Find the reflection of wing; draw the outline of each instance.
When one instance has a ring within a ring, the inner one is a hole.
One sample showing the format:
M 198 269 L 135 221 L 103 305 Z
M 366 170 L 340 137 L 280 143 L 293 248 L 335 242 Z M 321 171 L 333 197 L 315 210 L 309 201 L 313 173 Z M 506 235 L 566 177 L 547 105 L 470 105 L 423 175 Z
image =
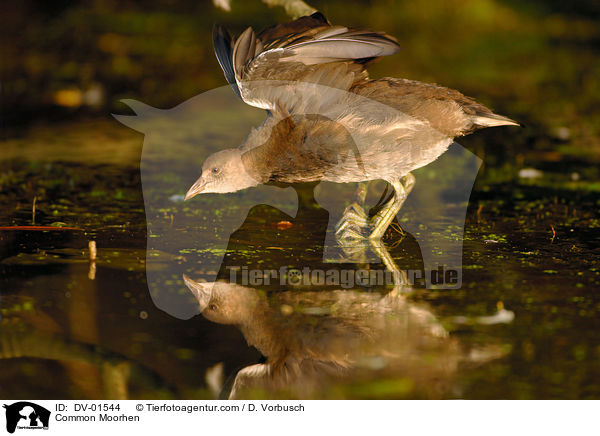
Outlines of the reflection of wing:
M 237 87 L 238 94 L 249 105 L 274 110 L 280 105 L 286 107 L 294 105 L 291 95 L 285 95 L 285 88 L 280 89 L 284 94 L 271 92 L 265 93 L 265 86 L 258 86 L 252 82 L 271 80 L 315 83 L 345 90 L 349 89 L 355 82 L 366 79 L 365 66 L 376 58 L 396 53 L 399 49 L 397 42 L 391 37 L 382 33 L 365 30 L 355 30 L 340 26 L 331 26 L 322 14 L 316 13 L 309 16 L 265 30 L 257 36 L 251 28 L 242 33 L 233 46 L 226 31 L 217 25 L 213 31 L 213 38 L 216 55 L 230 84 Z M 288 94 L 294 93 L 288 87 Z

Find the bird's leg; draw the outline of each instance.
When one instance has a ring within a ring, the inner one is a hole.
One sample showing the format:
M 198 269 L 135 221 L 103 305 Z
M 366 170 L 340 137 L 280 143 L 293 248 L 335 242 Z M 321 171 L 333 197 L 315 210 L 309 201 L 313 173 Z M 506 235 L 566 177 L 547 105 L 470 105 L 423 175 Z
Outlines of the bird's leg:
M 415 178 L 410 172 L 403 177 L 392 182 L 391 184 L 394 189 L 394 195 L 392 199 L 372 218 L 371 222 L 372 230 L 369 236 L 370 240 L 377 240 L 381 238 L 404 203 L 409 194 L 413 188 L 415 183 Z
M 336 231 L 335 231 L 338 241 L 351 241 L 359 239 L 365 239 L 360 229 L 367 227 L 369 224 L 369 219 L 363 208 L 367 192 L 367 182 L 360 182 L 355 193 L 355 197 L 354 202 L 349 205 L 345 210 L 341 218 L 336 225 Z

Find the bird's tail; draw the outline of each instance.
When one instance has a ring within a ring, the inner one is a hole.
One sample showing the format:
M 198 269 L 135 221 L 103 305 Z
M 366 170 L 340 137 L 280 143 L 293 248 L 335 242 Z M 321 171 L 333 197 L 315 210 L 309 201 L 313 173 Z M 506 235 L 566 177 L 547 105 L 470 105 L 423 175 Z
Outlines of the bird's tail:
M 500 115 L 495 114 L 490 112 L 488 113 L 476 112 L 471 118 L 473 123 L 478 126 L 483 127 L 493 127 L 498 126 L 511 125 L 520 126 L 519 123 L 507 117 Z

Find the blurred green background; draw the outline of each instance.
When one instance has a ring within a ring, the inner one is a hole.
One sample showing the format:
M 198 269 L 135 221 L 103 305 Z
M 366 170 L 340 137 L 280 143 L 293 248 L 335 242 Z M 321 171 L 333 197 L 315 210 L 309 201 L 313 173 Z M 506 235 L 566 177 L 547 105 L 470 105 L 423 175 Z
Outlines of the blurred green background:
M 203 91 L 222 85 L 224 80 L 212 51 L 210 29 L 214 22 L 224 23 L 235 35 L 250 25 L 257 30 L 288 19 L 281 7 L 270 8 L 258 1 L 232 0 L 231 13 L 218 9 L 209 1 L 152 0 L 143 2 L 102 0 L 48 2 L 27 0 L 6 3 L 3 9 L 2 79 L 3 135 L 11 135 L 13 127 L 44 119 L 67 118 L 83 114 L 105 114 L 107 110 L 118 110 L 119 98 L 135 98 L 161 108 L 171 107 Z M 570 139 L 574 147 L 599 152 L 600 114 L 600 56 L 600 4 L 593 0 L 569 2 L 533 0 L 520 1 L 494 0 L 352 1 L 318 0 L 310 4 L 325 13 L 332 23 L 383 30 L 397 37 L 403 51 L 373 67 L 372 76 L 388 75 L 438 83 L 458 89 L 531 126 L 538 126 L 552 138 Z

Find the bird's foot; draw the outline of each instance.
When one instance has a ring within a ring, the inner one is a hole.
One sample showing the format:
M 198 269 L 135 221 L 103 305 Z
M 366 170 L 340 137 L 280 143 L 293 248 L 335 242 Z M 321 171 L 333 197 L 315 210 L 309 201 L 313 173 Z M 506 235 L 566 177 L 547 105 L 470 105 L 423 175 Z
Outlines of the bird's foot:
M 363 229 L 367 228 L 369 224 L 369 220 L 367 215 L 361 206 L 356 202 L 349 205 L 345 210 L 342 217 L 338 222 L 335 229 L 336 239 L 343 245 L 351 245 L 356 241 L 360 241 L 366 239 L 363 233 Z
M 356 201 L 346 208 L 342 217 L 336 225 L 335 236 L 338 244 L 342 250 L 347 261 L 352 262 L 363 262 L 369 245 L 368 240 L 365 235 L 368 233 L 369 220 L 367 215 L 361 206 Z

